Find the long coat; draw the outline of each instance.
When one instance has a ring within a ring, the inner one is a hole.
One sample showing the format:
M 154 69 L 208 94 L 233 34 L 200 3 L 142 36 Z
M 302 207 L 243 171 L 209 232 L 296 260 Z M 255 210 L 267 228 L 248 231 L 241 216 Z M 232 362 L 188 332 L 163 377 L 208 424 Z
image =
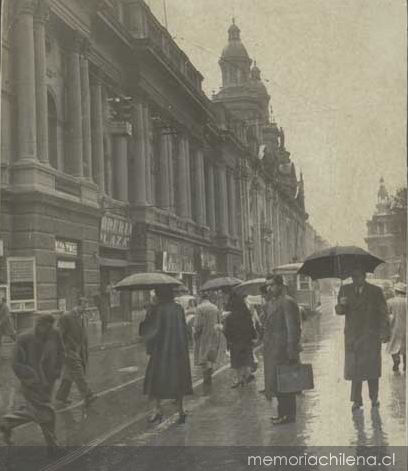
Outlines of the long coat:
M 248 309 L 244 303 L 242 310 L 232 312 L 226 317 L 225 322 L 224 332 L 230 352 L 231 368 L 236 369 L 243 367 L 252 367 L 254 362 L 253 355 L 253 341 L 257 336 L 249 309 Z
M 220 332 L 216 329 L 216 325 L 220 322 L 218 308 L 208 300 L 204 300 L 197 308 L 193 326 L 195 343 L 194 348 L 194 360 L 196 365 L 201 365 L 207 362 L 215 362 L 218 355 L 218 351 L 220 346 Z
M 150 333 L 150 356 L 145 375 L 144 384 L 144 393 L 150 397 L 165 399 L 175 399 L 181 396 L 192 394 L 192 382 L 188 346 L 187 329 L 184 311 L 181 305 L 174 302 L 159 304 L 151 311 L 149 321 L 152 326 L 147 329 Z
M 407 305 L 405 296 L 397 296 L 388 300 L 387 304 L 391 318 L 391 336 L 390 341 L 387 347 L 387 352 L 392 355 L 395 354 L 406 354 L 406 327 Z
M 389 338 L 389 328 L 387 308 L 386 302 L 381 288 L 364 282 L 361 294 L 357 294 L 354 284 L 345 285 L 340 289 L 338 297 L 339 304 L 335 308 L 337 315 L 345 315 L 345 327 L 344 331 L 345 345 L 345 353 L 344 376 L 346 380 L 362 381 L 381 377 L 381 349 L 382 339 Z M 341 305 L 339 300 L 343 297 L 347 297 L 347 306 Z
M 6 303 L 2 303 L 0 307 L 0 337 L 3 335 L 14 336 L 15 334 L 14 327 L 13 327 L 9 309 Z
M 270 401 L 272 397 L 277 395 L 277 366 L 280 365 L 288 364 L 290 360 L 298 360 L 300 351 L 301 325 L 299 308 L 295 300 L 286 294 L 283 294 L 278 297 L 269 301 L 264 305 L 263 326 L 263 357 L 264 361 L 265 395 Z

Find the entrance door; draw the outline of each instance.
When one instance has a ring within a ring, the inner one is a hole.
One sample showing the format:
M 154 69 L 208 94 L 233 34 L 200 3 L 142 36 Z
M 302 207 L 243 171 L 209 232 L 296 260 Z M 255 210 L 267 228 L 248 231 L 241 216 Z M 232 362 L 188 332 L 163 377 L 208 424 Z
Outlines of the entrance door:
M 58 309 L 64 311 L 68 311 L 72 309 L 76 306 L 78 298 L 81 293 L 81 286 L 80 277 L 77 269 L 65 269 L 57 268 L 57 289 Z

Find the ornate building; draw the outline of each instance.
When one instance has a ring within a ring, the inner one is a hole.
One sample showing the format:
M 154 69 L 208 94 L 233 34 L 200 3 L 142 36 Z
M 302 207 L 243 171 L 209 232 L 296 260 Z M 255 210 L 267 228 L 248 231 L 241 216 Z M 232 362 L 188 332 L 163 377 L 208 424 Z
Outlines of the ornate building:
M 142 0 L 54 0 L 17 0 L 3 2 L 1 160 L 0 282 L 14 313 L 72 308 L 78 295 L 92 296 L 98 293 L 109 296 L 113 317 L 127 317 L 130 308 L 129 298 L 112 290 L 112 286 L 125 275 L 137 271 L 164 271 L 181 278 L 192 291 L 211 275 L 228 274 L 244 277 L 265 273 L 274 265 L 304 257 L 305 210 L 302 178 L 297 181 L 295 169 L 285 145 L 283 130 L 269 119 L 269 96 L 261 80 L 260 71 L 247 55 L 237 25 L 230 26 L 228 44 L 220 60 L 224 86 L 212 102 L 201 88 L 203 77 Z
M 381 176 L 379 189 L 377 195 L 377 201 L 376 210 L 371 219 L 367 223 L 367 236 L 365 240 L 368 248 L 372 253 L 383 259 L 386 263 L 380 266 L 376 269 L 375 274 L 378 278 L 387 278 L 389 279 L 395 275 L 398 275 L 405 280 L 405 268 L 404 244 L 401 244 L 401 226 L 398 214 L 392 210 L 392 199 L 389 194 L 385 185 L 384 179 Z

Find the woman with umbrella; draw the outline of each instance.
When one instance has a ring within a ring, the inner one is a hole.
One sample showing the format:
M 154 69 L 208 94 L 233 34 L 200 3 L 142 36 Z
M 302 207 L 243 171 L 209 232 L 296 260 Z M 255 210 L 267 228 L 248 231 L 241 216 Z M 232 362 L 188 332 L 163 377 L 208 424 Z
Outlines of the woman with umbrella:
M 231 368 L 236 370 L 236 380 L 231 387 L 234 388 L 245 385 L 254 379 L 254 375 L 250 372 L 253 365 L 253 342 L 256 338 L 256 332 L 252 320 L 251 314 L 243 298 L 237 292 L 232 291 L 226 307 L 230 313 L 225 320 L 224 332 L 230 352 Z
M 149 418 L 150 422 L 160 422 L 164 416 L 161 404 L 161 399 L 176 399 L 179 415 L 178 424 L 185 423 L 186 415 L 183 408 L 183 396 L 193 394 L 189 355 L 187 329 L 184 311 L 181 305 L 174 301 L 173 289 L 169 287 L 160 287 L 155 290 L 157 298 L 157 305 L 150 311 L 148 334 L 144 336 L 149 338 L 149 347 L 150 358 L 146 369 L 143 392 L 156 402 L 156 409 L 153 415 Z

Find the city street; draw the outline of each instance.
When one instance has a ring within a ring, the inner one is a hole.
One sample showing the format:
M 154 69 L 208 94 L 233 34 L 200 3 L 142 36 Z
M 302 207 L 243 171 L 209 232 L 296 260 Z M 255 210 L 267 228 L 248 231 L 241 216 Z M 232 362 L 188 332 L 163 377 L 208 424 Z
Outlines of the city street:
M 150 409 L 147 399 L 141 395 L 142 381 L 146 358 L 142 343 L 92 352 L 89 373 L 91 385 L 101 396 L 95 404 L 87 410 L 75 403 L 69 408 L 58 412 L 58 436 L 62 443 L 69 446 L 66 456 L 47 469 L 69 469 L 69 462 L 86 463 L 90 455 L 96 470 L 96 462 L 104 463 L 110 455 L 111 446 L 121 447 L 127 451 L 118 457 L 129 461 L 131 455 L 140 451 L 138 447 L 161 446 L 188 447 L 202 446 L 297 446 L 301 449 L 341 446 L 355 448 L 375 445 L 385 451 L 390 447 L 405 445 L 405 374 L 396 374 L 391 371 L 392 362 L 385 353 L 383 357 L 383 375 L 380 385 L 380 410 L 372 410 L 364 389 L 365 409 L 352 416 L 349 398 L 349 384 L 343 380 L 343 319 L 333 314 L 333 298 L 324 298 L 321 319 L 304 323 L 302 361 L 314 364 L 315 389 L 298 396 L 298 419 L 296 424 L 274 427 L 269 418 L 276 413 L 274 404 L 270 405 L 258 391 L 263 387 L 262 358 L 258 351 L 259 367 L 255 382 L 239 390 L 230 390 L 232 378 L 228 365 L 220 365 L 215 376 L 211 397 L 203 396 L 199 371 L 195 368 L 193 377 L 195 395 L 186 401 L 188 416 L 186 425 L 175 425 L 175 406 L 170 402 L 165 404 L 166 419 L 159 425 L 151 425 L 145 422 Z M 15 444 L 27 446 L 42 445 L 42 435 L 32 424 L 15 432 Z M 35 449 L 39 469 L 48 463 L 41 454 L 42 447 Z M 3 410 L 5 392 L 13 382 L 6 381 L 2 383 Z M 77 445 L 89 445 L 78 449 Z

